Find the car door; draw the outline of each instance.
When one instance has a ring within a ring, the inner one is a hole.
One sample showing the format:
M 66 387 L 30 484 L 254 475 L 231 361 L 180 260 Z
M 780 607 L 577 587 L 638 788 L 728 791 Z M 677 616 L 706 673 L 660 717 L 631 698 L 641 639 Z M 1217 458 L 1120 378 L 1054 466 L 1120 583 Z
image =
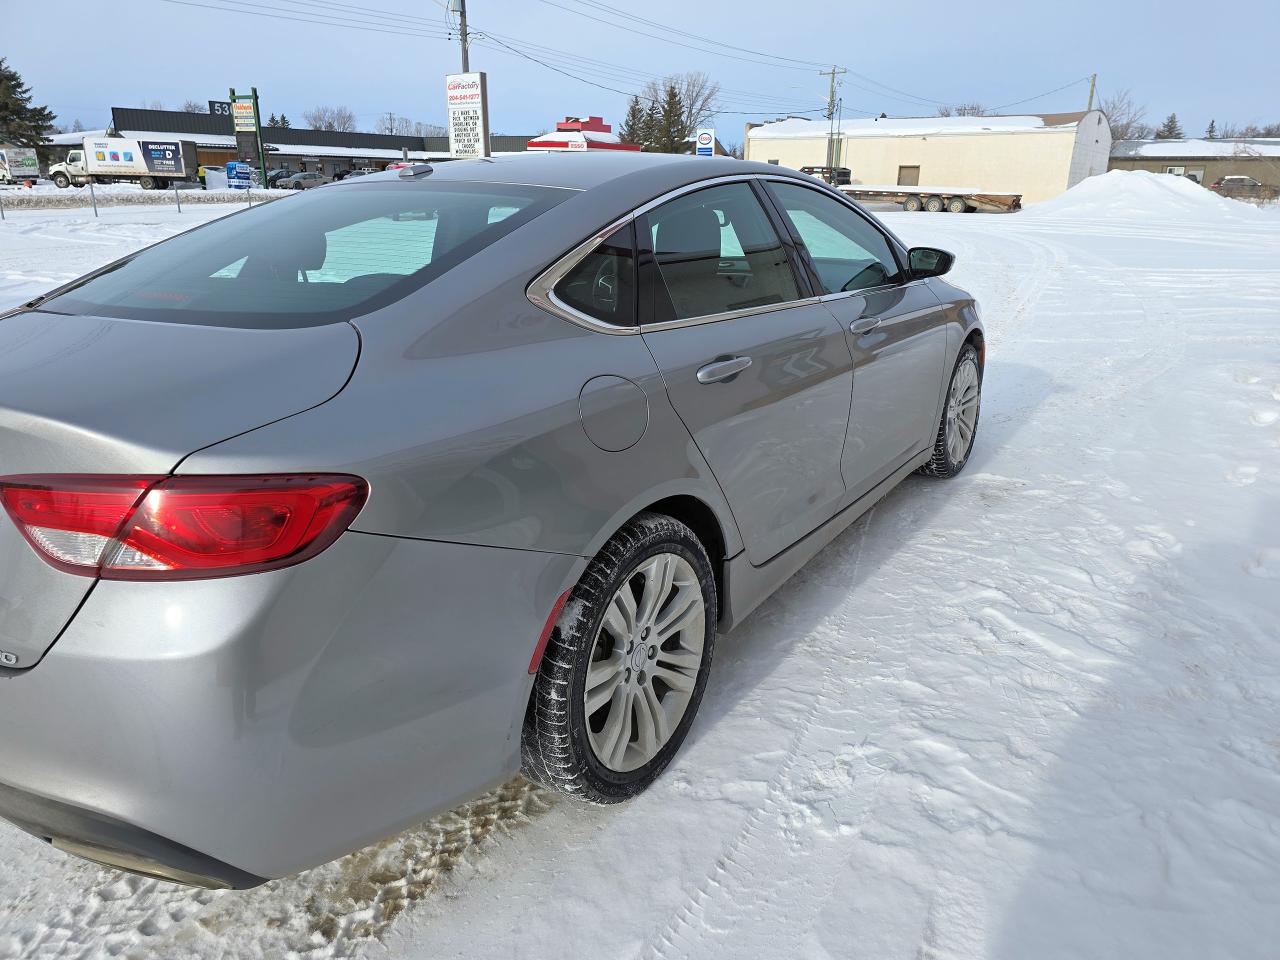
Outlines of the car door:
M 736 518 L 751 563 L 766 562 L 834 514 L 844 494 L 839 455 L 847 432 L 852 360 L 844 335 L 828 310 L 815 299 L 788 237 L 751 182 L 744 179 L 685 192 L 653 208 L 637 221 L 641 290 L 642 334 L 663 375 L 672 403 L 713 472 Z
M 936 432 L 946 353 L 946 337 L 943 308 L 924 280 L 911 280 L 899 262 L 890 238 L 854 207 L 823 191 L 797 183 L 770 179 L 766 187 L 796 240 L 796 245 L 822 295 L 822 302 L 838 321 L 847 338 L 854 365 L 848 435 L 841 460 L 845 483 L 854 498 L 867 492 L 931 443 Z

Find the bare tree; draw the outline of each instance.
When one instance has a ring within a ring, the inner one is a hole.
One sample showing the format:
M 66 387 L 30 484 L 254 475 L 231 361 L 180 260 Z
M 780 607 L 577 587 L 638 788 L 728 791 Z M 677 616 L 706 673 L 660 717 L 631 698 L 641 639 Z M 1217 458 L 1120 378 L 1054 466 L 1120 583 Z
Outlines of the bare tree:
M 181 111 L 189 113 L 206 113 L 208 105 L 189 99 L 182 104 Z
M 1099 99 L 1099 108 L 1106 116 L 1109 122 L 1113 140 L 1133 140 L 1150 138 L 1154 132 L 1153 128 L 1145 122 L 1146 107 L 1135 102 L 1127 89 L 1122 89 Z
M 147 108 L 153 110 L 164 110 L 165 108 L 163 102 L 157 99 L 152 99 L 147 106 Z
M 968 102 L 950 106 L 941 106 L 937 108 L 936 116 L 943 117 L 987 116 L 987 109 L 982 104 L 975 102 Z
M 447 134 L 447 129 L 444 125 L 428 122 L 416 121 L 412 132 L 414 136 L 427 137 L 435 137 L 442 136 Z
M 417 121 L 393 114 L 387 114 L 379 117 L 375 132 L 382 134 L 425 137 L 430 136 L 440 136 L 447 132 L 445 127 L 439 124 Z
M 744 157 L 742 144 L 736 141 L 722 141 L 722 145 L 727 155 L 737 159 L 743 159 Z
M 693 71 L 649 81 L 641 91 L 641 99 L 653 103 L 661 103 L 666 100 L 668 87 L 674 86 L 684 106 L 681 132 L 686 140 L 691 140 L 697 128 L 706 124 L 717 111 L 720 88 L 719 83 L 710 79 L 706 74 L 699 71 Z
M 328 131 L 351 132 L 356 131 L 356 121 L 354 113 L 348 108 L 344 106 L 317 106 L 308 111 L 304 111 L 303 118 L 309 128 Z

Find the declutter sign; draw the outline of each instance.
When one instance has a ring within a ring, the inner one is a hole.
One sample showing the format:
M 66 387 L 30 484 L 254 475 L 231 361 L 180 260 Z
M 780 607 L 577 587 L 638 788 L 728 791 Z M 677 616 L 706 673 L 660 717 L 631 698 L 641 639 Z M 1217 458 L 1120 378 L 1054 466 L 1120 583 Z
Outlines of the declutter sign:
M 446 75 L 446 96 L 449 125 L 450 155 L 459 158 L 486 157 L 490 155 L 486 73 L 481 72 Z

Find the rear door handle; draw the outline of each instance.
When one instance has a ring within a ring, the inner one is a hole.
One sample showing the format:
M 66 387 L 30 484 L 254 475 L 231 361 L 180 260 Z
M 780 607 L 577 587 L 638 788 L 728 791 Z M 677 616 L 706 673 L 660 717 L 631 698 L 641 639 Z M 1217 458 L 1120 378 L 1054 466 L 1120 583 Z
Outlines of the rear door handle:
M 882 322 L 881 318 L 877 317 L 863 317 L 850 323 L 849 328 L 851 333 L 855 335 L 864 335 L 876 329 Z
M 729 359 L 712 362 L 700 368 L 697 372 L 697 380 L 703 384 L 710 384 L 728 379 L 747 369 L 753 362 L 751 357 L 740 356 Z

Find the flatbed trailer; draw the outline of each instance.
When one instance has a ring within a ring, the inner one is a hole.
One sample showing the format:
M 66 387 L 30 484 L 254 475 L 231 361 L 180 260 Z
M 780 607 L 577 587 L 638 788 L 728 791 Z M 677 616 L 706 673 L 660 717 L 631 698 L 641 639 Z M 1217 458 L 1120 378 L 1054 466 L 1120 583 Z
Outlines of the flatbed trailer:
M 838 186 L 840 191 L 862 202 L 888 202 L 901 204 L 905 212 L 912 212 L 922 210 L 933 212 L 972 212 L 976 210 L 991 212 L 1012 212 L 1021 209 L 1021 194 L 992 192 L 980 189 L 920 186 L 882 186 L 854 184 Z

